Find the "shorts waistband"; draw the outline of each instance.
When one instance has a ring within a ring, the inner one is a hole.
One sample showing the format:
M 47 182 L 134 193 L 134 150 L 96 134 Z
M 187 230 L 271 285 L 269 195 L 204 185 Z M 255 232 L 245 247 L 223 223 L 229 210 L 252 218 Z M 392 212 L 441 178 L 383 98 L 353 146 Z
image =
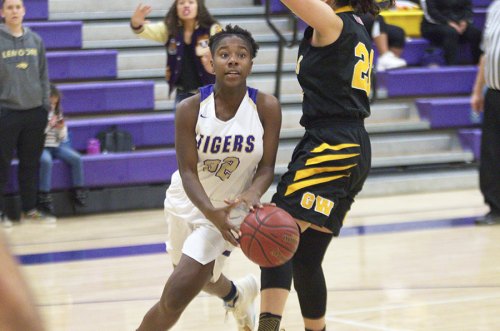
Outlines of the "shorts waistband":
M 335 118 L 321 119 L 311 122 L 305 126 L 306 130 L 309 129 L 318 128 L 322 128 L 339 125 L 347 125 L 345 124 L 356 126 L 364 126 L 364 119 L 353 118 L 337 117 L 333 117 Z

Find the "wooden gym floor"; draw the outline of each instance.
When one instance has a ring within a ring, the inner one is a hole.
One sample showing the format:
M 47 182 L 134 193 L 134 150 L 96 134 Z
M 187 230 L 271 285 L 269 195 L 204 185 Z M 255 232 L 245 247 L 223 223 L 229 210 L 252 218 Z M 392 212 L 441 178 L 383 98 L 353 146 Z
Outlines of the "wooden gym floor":
M 328 293 L 327 331 L 373 330 L 396 331 L 464 330 L 479 331 L 500 330 L 500 226 L 474 227 L 473 218 L 488 211 L 478 190 L 371 198 L 359 198 L 349 215 L 341 236 L 333 240 L 323 264 L 327 277 Z M 97 330 L 110 331 L 135 330 L 144 314 L 159 298 L 165 281 L 172 269 L 168 255 L 164 252 L 165 226 L 162 210 L 153 210 L 59 219 L 56 226 L 21 224 L 6 230 L 12 249 L 23 264 L 22 268 L 35 294 L 39 308 L 49 331 L 70 331 Z M 230 315 L 226 321 L 220 300 L 201 293 L 191 304 L 173 330 L 237 330 Z M 245 258 L 239 249 L 229 259 L 226 275 L 236 279 L 248 273 L 259 274 L 259 269 Z M 282 326 L 287 331 L 304 331 L 296 295 L 292 292 L 286 308 Z

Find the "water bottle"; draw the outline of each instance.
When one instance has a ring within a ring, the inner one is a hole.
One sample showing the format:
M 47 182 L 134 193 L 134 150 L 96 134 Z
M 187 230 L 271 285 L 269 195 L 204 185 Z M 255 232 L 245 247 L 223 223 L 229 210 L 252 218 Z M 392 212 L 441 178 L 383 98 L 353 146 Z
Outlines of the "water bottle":
M 91 155 L 96 154 L 100 154 L 101 152 L 100 143 L 98 139 L 92 138 L 88 140 L 87 145 L 87 154 Z

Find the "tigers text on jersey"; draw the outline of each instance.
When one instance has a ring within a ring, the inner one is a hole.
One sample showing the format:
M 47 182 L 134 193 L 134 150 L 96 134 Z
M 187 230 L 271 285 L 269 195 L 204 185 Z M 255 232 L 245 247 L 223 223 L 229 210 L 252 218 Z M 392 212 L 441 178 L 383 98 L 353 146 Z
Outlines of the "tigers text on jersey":
M 324 123 L 333 118 L 343 118 L 362 119 L 370 115 L 370 109 L 368 97 L 371 84 L 370 80 L 374 53 L 371 47 L 372 42 L 360 18 L 353 13 L 351 7 L 343 7 L 335 12 L 342 19 L 344 26 L 339 38 L 332 44 L 322 47 L 316 47 L 311 45 L 313 30 L 310 26 L 305 30 L 303 39 L 299 48 L 296 72 L 304 94 L 303 105 L 303 115 L 300 123 L 307 128 L 314 123 Z
M 224 199 L 233 199 L 250 186 L 258 165 L 263 155 L 263 138 L 264 130 L 256 107 L 257 89 L 247 88 L 247 92 L 233 118 L 224 122 L 216 117 L 213 84 L 200 88 L 201 98 L 200 107 L 196 129 L 196 137 L 198 152 L 198 176 L 205 191 L 215 207 L 225 206 Z M 174 207 L 174 201 L 189 200 L 182 186 L 181 178 L 178 171 L 173 174 L 170 187 L 167 191 L 167 198 Z

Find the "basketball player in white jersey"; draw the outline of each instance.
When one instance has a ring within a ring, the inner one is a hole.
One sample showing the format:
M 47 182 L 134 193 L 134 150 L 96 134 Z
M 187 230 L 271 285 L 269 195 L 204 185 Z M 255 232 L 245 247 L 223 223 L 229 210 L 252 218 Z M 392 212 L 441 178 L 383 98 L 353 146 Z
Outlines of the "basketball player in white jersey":
M 178 105 L 175 124 L 176 130 L 175 144 L 179 170 L 173 174 L 165 199 L 165 214 L 169 226 L 167 248 L 175 267 L 165 286 L 161 299 L 146 314 L 138 330 L 167 330 L 173 326 L 192 299 L 202 290 L 221 298 L 227 310 L 233 312 L 240 330 L 252 331 L 255 326 L 254 300 L 259 292 L 257 280 L 251 275 L 233 283 L 221 273 L 224 261 L 237 244 L 238 225 L 230 222 L 230 211 L 241 204 L 252 210 L 261 207 L 260 198 L 272 184 L 281 123 L 281 111 L 279 103 L 275 97 L 247 87 L 246 80 L 251 71 L 253 60 L 259 48 L 248 31 L 228 25 L 225 29 L 210 38 L 209 44 L 213 59 L 212 64 L 216 79 L 215 84 L 202 87 L 199 93 L 185 100 Z

